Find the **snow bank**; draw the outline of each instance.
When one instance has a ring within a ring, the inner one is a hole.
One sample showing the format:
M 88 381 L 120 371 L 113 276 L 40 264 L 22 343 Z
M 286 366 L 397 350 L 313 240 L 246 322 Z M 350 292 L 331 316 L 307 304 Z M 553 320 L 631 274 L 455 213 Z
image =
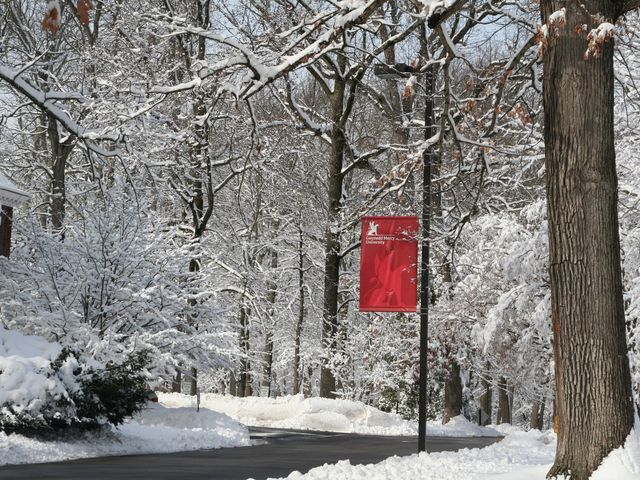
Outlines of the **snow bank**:
M 520 431 L 512 433 L 500 442 L 481 449 L 464 449 L 458 452 L 422 453 L 404 457 L 394 456 L 378 464 L 364 465 L 351 465 L 349 461 L 341 461 L 334 465 L 326 465 L 310 470 L 306 475 L 294 471 L 286 479 L 325 480 L 343 479 L 391 480 L 404 479 L 438 480 L 462 479 L 467 480 L 543 480 L 551 465 L 555 452 L 555 435 L 551 432 L 542 433 L 537 431 L 526 432 Z
M 506 436 L 502 441 L 481 449 L 464 449 L 457 452 L 422 453 L 404 457 L 391 457 L 381 463 L 368 465 L 351 465 L 348 460 L 312 469 L 306 474 L 294 472 L 285 478 L 292 480 L 327 480 L 340 479 L 395 480 L 399 478 L 419 478 L 423 480 L 544 480 L 554 461 L 556 446 L 556 436 L 551 430 L 544 432 L 534 430 L 527 432 L 510 426 L 502 430 Z M 640 480 L 640 423 L 636 418 L 636 426 L 627 439 L 624 446 L 614 450 L 591 476 L 591 480 Z
M 161 453 L 251 445 L 247 428 L 225 415 L 203 409 L 198 412 L 192 408 L 181 408 L 171 409 L 152 405 L 149 409 L 142 412 L 131 421 L 122 425 L 118 428 L 112 427 L 98 433 L 90 432 L 68 439 L 53 441 L 45 441 L 18 435 L 10 435 L 0 432 L 0 465 L 27 463 L 37 463 L 104 456 Z
M 417 423 L 404 420 L 399 415 L 383 412 L 375 408 L 356 401 L 326 399 L 322 398 L 305 398 L 300 395 L 274 398 L 260 397 L 247 397 L 243 398 L 214 394 L 201 394 L 201 405 L 212 410 L 224 413 L 246 425 L 264 427 L 380 435 L 417 435 Z M 428 435 L 469 437 L 474 436 L 501 436 L 495 429 L 473 425 L 461 416 L 453 419 L 446 426 L 435 422 L 429 422 L 427 429 Z M 159 401 L 168 407 L 191 406 L 195 404 L 195 397 L 174 393 L 159 393 Z
M 5 425 L 34 422 L 44 422 L 45 416 L 53 417 L 57 414 L 70 417 L 74 415 L 70 394 L 80 389 L 74 374 L 80 367 L 77 359 L 71 355 L 54 371 L 52 363 L 62 353 L 62 346 L 57 343 L 49 342 L 42 337 L 24 334 L 17 331 L 11 331 L 0 326 L 0 422 Z M 66 408 L 58 406 L 66 400 L 70 403 Z M 82 361 L 91 363 L 88 358 Z
M 15 405 L 22 410 L 38 412 L 40 406 L 51 396 L 61 396 L 67 390 L 58 378 L 49 378 L 47 370 L 53 360 L 60 354 L 62 347 L 58 344 L 51 343 L 40 337 L 25 335 L 18 332 L 10 331 L 0 327 L 0 405 Z
M 159 405 L 151 405 L 148 408 L 136 415 L 133 420 L 133 424 L 137 423 L 146 426 L 163 426 L 178 429 L 182 429 L 200 431 L 212 431 L 222 438 L 241 439 L 248 436 L 248 431 L 246 427 L 224 414 L 212 411 L 203 407 L 198 411 L 194 408 L 185 407 L 169 408 Z
M 469 421 L 464 416 L 460 415 L 460 416 L 452 418 L 448 423 L 444 425 L 438 422 L 428 422 L 427 427 L 427 435 L 434 436 L 467 437 L 496 437 L 504 435 L 492 427 L 483 427 Z M 417 430 L 417 423 L 416 425 L 416 432 Z

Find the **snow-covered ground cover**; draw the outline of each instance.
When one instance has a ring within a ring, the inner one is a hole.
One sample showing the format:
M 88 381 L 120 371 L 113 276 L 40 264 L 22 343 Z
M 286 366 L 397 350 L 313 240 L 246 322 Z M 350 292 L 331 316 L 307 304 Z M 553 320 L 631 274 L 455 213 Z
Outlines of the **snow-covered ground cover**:
M 544 478 L 544 466 L 552 462 L 555 449 L 555 438 L 552 433 L 528 432 L 519 431 L 511 433 L 500 442 L 481 449 L 464 449 L 458 452 L 422 453 L 404 457 L 391 457 L 378 464 L 362 465 L 351 465 L 349 461 L 341 461 L 334 465 L 326 465 L 312 469 L 304 475 L 299 472 L 293 472 L 286 478 L 311 480 L 360 479 L 376 480 L 389 479 L 454 480 L 462 479 L 467 480 L 502 478 L 506 480 L 537 478 L 538 470 L 540 479 Z M 508 476 L 500 477 L 501 473 Z
M 150 404 L 147 408 L 118 428 L 106 425 L 99 430 L 87 431 L 81 434 L 60 433 L 54 441 L 0 431 L 0 464 L 31 463 L 100 456 L 168 452 L 249 445 L 250 441 L 247 428 L 224 414 L 202 409 L 198 412 L 193 408 L 169 408 Z M 38 336 L 27 335 L 0 327 L 0 425 L 11 427 L 42 425 L 47 418 L 77 418 L 73 396 L 80 388 L 78 372 L 82 373 L 82 366 L 101 367 L 98 363 L 86 357 L 69 356 L 63 361 L 59 360 L 63 346 Z
M 380 435 L 417 435 L 417 423 L 405 420 L 398 415 L 384 412 L 360 402 L 319 398 L 305 398 L 300 395 L 274 398 L 260 397 L 251 397 L 241 398 L 227 395 L 209 394 L 201 394 L 201 405 L 212 410 L 223 413 L 246 425 L 264 427 Z M 461 415 L 445 425 L 435 422 L 428 422 L 427 435 L 468 437 L 473 436 L 498 436 L 502 434 L 491 428 L 478 426 L 468 421 Z M 159 400 L 164 406 L 174 407 L 195 406 L 196 397 L 175 393 L 159 393 Z
M 90 432 L 59 440 L 42 440 L 15 434 L 11 435 L 0 432 L 0 465 L 26 463 L 36 463 L 102 456 L 159 453 L 251 445 L 248 430 L 242 425 L 223 414 L 204 409 L 198 412 L 193 408 L 166 408 L 162 406 L 151 405 L 133 419 L 117 428 L 109 427 L 99 432 Z
M 391 457 L 380 463 L 367 465 L 351 465 L 349 461 L 342 461 L 332 465 L 326 465 L 312 469 L 307 473 L 293 472 L 286 478 L 290 480 L 349 480 L 353 479 L 382 480 L 412 479 L 433 480 L 544 480 L 553 462 L 556 445 L 555 434 L 551 431 L 544 432 L 534 431 L 527 432 L 512 428 L 504 429 L 506 437 L 500 442 L 481 449 L 464 449 L 457 452 L 424 453 L 403 457 Z M 608 456 L 600 467 L 592 476 L 591 480 L 640 480 L 640 428 L 636 428 L 629 436 L 625 445 Z
M 52 368 L 52 363 L 60 354 L 63 348 L 59 343 L 48 342 L 45 338 L 8 330 L 0 326 L 0 422 L 4 425 L 11 425 L 29 421 L 34 422 L 43 421 L 46 416 L 54 416 L 50 411 L 54 408 L 52 404 L 69 399 L 71 393 L 79 388 L 78 384 L 73 372 L 80 367 L 74 357 L 67 358 L 57 371 Z M 67 408 L 65 413 L 69 416 L 73 416 L 71 409 Z

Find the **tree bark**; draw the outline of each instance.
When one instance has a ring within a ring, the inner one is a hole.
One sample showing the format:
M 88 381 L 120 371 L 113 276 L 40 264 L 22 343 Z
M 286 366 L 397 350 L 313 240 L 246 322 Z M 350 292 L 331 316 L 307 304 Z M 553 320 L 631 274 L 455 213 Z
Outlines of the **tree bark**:
M 538 414 L 537 424 L 535 428 L 539 430 L 543 430 L 544 428 L 544 419 L 546 407 L 546 399 L 543 398 L 540 403 L 540 408 Z
M 229 394 L 235 396 L 237 395 L 238 389 L 235 373 L 235 372 L 231 371 L 230 373 L 229 371 L 229 381 L 228 386 Z
M 305 304 L 304 281 L 304 249 L 302 223 L 302 219 L 300 216 L 298 230 L 299 237 L 298 242 L 298 293 L 299 297 L 298 308 L 298 315 L 295 326 L 294 341 L 293 374 L 293 385 L 292 390 L 294 395 L 299 394 L 301 390 L 300 365 L 300 346 L 302 330 L 304 319 Z
M 191 367 L 190 370 L 190 395 L 194 396 L 195 395 L 196 395 L 198 390 L 197 383 L 197 370 L 195 367 Z
M 481 383 L 482 385 L 483 392 L 479 400 L 479 406 L 486 416 L 486 420 L 482 421 L 482 425 L 486 425 L 491 423 L 492 413 L 492 389 L 491 384 L 487 378 L 483 378 Z
M 271 394 L 272 373 L 273 357 L 273 330 L 269 327 L 265 333 L 265 343 L 262 361 L 263 365 L 263 369 L 261 383 L 261 390 L 260 394 L 262 397 L 264 391 L 266 391 L 266 396 L 270 396 Z
M 189 395 L 196 395 L 197 391 L 197 369 L 194 367 L 189 367 L 189 369 L 185 370 L 186 378 L 189 383 Z M 189 265 L 189 272 L 195 273 L 200 271 L 200 263 L 196 258 L 191 258 Z M 187 317 L 189 323 L 194 325 L 197 330 L 197 318 L 189 314 Z M 194 299 L 189 299 L 187 303 L 191 306 L 195 306 L 198 302 Z
M 177 372 L 172 382 L 172 392 L 176 393 L 180 393 L 181 391 L 181 385 L 182 377 L 180 369 L 177 369 Z
M 248 307 L 242 306 L 240 310 L 240 345 L 242 357 L 241 356 L 239 381 L 237 384 L 237 395 L 241 397 L 251 396 L 252 392 L 251 388 L 250 371 L 250 363 L 249 359 L 250 347 L 249 341 L 250 335 L 248 317 Z
M 312 391 L 312 384 L 313 368 L 309 365 L 307 368 L 307 374 L 305 379 L 303 379 L 303 394 L 305 398 L 311 397 L 313 392 Z
M 328 193 L 328 221 L 325 231 L 325 261 L 322 340 L 325 358 L 321 366 L 320 385 L 320 397 L 335 398 L 336 382 L 334 375 L 329 366 L 331 356 L 336 353 L 337 349 L 338 315 L 337 317 L 340 256 L 340 230 L 339 219 L 343 182 L 342 168 L 346 143 L 344 131 L 343 118 L 345 87 L 345 80 L 335 81 L 335 89 L 331 98 L 333 123 L 331 134 L 332 143 L 329 170 Z
M 532 429 L 543 430 L 543 423 L 545 407 L 545 399 L 542 399 L 542 401 L 538 400 L 535 400 L 532 405 L 531 415 L 530 422 L 530 428 Z
M 270 396 L 271 392 L 273 357 L 273 331 L 275 316 L 275 305 L 277 286 L 276 281 L 272 278 L 267 281 L 267 290 L 266 299 L 269 311 L 267 312 L 269 319 L 265 335 L 265 349 L 263 355 L 263 371 L 261 387 L 267 391 L 267 395 Z M 270 254 L 270 263 L 271 275 L 275 275 L 275 271 L 278 266 L 278 255 L 276 250 L 271 249 Z
M 511 404 L 509 400 L 509 386 L 507 381 L 505 377 L 500 377 L 498 384 L 498 407 L 496 423 L 499 424 L 512 422 L 511 413 Z
M 541 428 L 538 427 L 538 423 L 540 406 L 540 401 L 535 399 L 533 403 L 532 403 L 530 419 L 530 428 L 532 429 L 536 429 L 540 430 Z
M 445 398 L 444 402 L 445 404 L 443 420 L 443 424 L 447 423 L 453 418 L 460 415 L 462 412 L 462 389 L 463 391 L 462 381 L 460 375 L 460 367 L 457 361 L 453 360 L 450 365 L 449 371 L 445 383 Z
M 192 190 L 189 208 L 192 214 L 193 244 L 199 243 L 204 235 L 213 207 L 213 198 L 211 182 L 209 146 L 210 136 L 210 128 L 207 122 L 201 122 L 194 126 L 194 142 L 189 152 L 193 174 L 191 184 Z M 209 0 L 199 1 L 195 21 L 205 29 L 209 23 Z M 192 112 L 196 118 L 203 118 L 207 111 L 206 100 L 202 94 L 196 98 L 192 107 Z M 197 376 L 198 372 L 196 367 L 189 368 L 190 395 L 197 395 Z M 198 38 L 195 52 L 197 60 L 204 60 L 206 53 L 206 45 L 203 38 Z M 189 261 L 189 272 L 194 273 L 200 272 L 201 264 L 197 255 Z M 187 317 L 187 321 L 197 330 L 199 319 L 195 315 L 190 313 Z M 188 299 L 189 305 L 195 307 L 198 301 L 194 299 Z M 202 169 L 207 171 L 206 182 L 202 180 Z M 191 59 L 185 54 L 185 65 L 190 65 Z
M 550 261 L 556 392 L 558 416 L 558 440 L 555 463 L 549 473 L 549 477 L 564 474 L 573 480 L 587 479 L 609 452 L 623 444 L 633 425 L 633 416 L 629 366 L 626 343 L 620 260 L 613 120 L 613 40 L 605 41 L 597 58 L 582 59 L 588 45 L 585 38 L 574 33 L 574 26 L 585 24 L 588 31 L 597 26 L 596 13 L 615 22 L 620 2 L 591 0 L 580 3 L 543 0 L 541 4 L 543 18 L 566 6 L 566 27 L 560 29 L 558 39 L 550 38 L 544 61 L 545 142 Z
M 59 233 L 64 236 L 63 230 L 66 211 L 66 168 L 68 159 L 76 144 L 76 137 L 70 136 L 61 141 L 58 129 L 58 122 L 51 114 L 47 118 L 47 134 L 49 139 L 51 152 L 51 177 L 49 207 L 52 227 L 54 231 Z

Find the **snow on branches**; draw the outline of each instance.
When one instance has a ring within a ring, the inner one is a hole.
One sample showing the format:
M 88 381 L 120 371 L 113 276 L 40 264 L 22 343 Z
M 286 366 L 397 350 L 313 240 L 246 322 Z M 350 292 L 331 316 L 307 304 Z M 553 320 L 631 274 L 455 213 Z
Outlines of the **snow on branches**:
M 410 98 L 414 96 L 415 94 L 415 90 L 417 83 L 417 78 L 415 75 L 411 75 L 413 76 L 410 76 L 405 85 L 405 87 L 403 93 L 403 97 L 406 98 Z
M 550 15 L 547 21 L 547 25 L 551 28 L 551 27 L 556 28 L 562 28 L 566 23 L 566 8 L 563 8 L 555 12 Z
M 589 31 L 587 23 L 579 23 L 574 26 L 571 33 L 576 36 L 585 38 L 588 42 L 588 47 L 584 54 L 584 59 L 586 60 L 592 57 L 599 57 L 602 51 L 603 45 L 614 36 L 616 29 L 615 25 L 600 15 L 589 15 L 591 19 L 597 26 Z M 565 26 L 567 22 L 567 12 L 565 7 L 549 15 L 545 24 L 537 27 L 537 31 L 535 37 L 535 41 L 538 46 L 538 53 L 541 58 L 543 56 L 548 46 L 549 38 L 559 38 L 560 32 Z
M 423 8 L 422 12 L 426 17 L 428 26 L 432 29 L 436 27 L 440 24 L 442 19 L 450 8 L 456 3 L 455 0 L 422 0 Z
M 538 46 L 538 53 L 539 57 L 542 57 L 548 46 L 548 41 L 549 37 L 556 38 L 559 36 L 560 30 L 566 25 L 566 8 L 563 8 L 552 13 L 548 18 L 546 24 L 538 27 L 535 37 L 535 41 Z
M 613 38 L 615 31 L 615 27 L 612 23 L 604 21 L 588 33 L 587 39 L 589 43 L 588 48 L 583 57 L 587 59 L 590 57 L 599 57 L 601 54 L 603 46 L 607 41 Z

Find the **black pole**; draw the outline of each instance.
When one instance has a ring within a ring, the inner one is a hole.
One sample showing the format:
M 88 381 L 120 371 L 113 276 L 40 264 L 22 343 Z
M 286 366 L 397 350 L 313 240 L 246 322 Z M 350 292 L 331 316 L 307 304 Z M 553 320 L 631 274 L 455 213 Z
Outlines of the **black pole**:
M 430 233 L 431 183 L 432 178 L 431 171 L 435 149 L 431 146 L 427 146 L 423 153 L 423 181 L 422 204 L 422 233 L 421 256 L 421 284 L 420 307 L 420 356 L 419 375 L 418 448 L 419 452 L 426 451 L 426 426 L 427 388 L 427 365 L 428 331 L 430 285 L 429 272 L 430 244 L 429 237 Z M 433 69 L 429 68 L 425 73 L 425 141 L 434 136 L 436 132 L 433 92 Z

